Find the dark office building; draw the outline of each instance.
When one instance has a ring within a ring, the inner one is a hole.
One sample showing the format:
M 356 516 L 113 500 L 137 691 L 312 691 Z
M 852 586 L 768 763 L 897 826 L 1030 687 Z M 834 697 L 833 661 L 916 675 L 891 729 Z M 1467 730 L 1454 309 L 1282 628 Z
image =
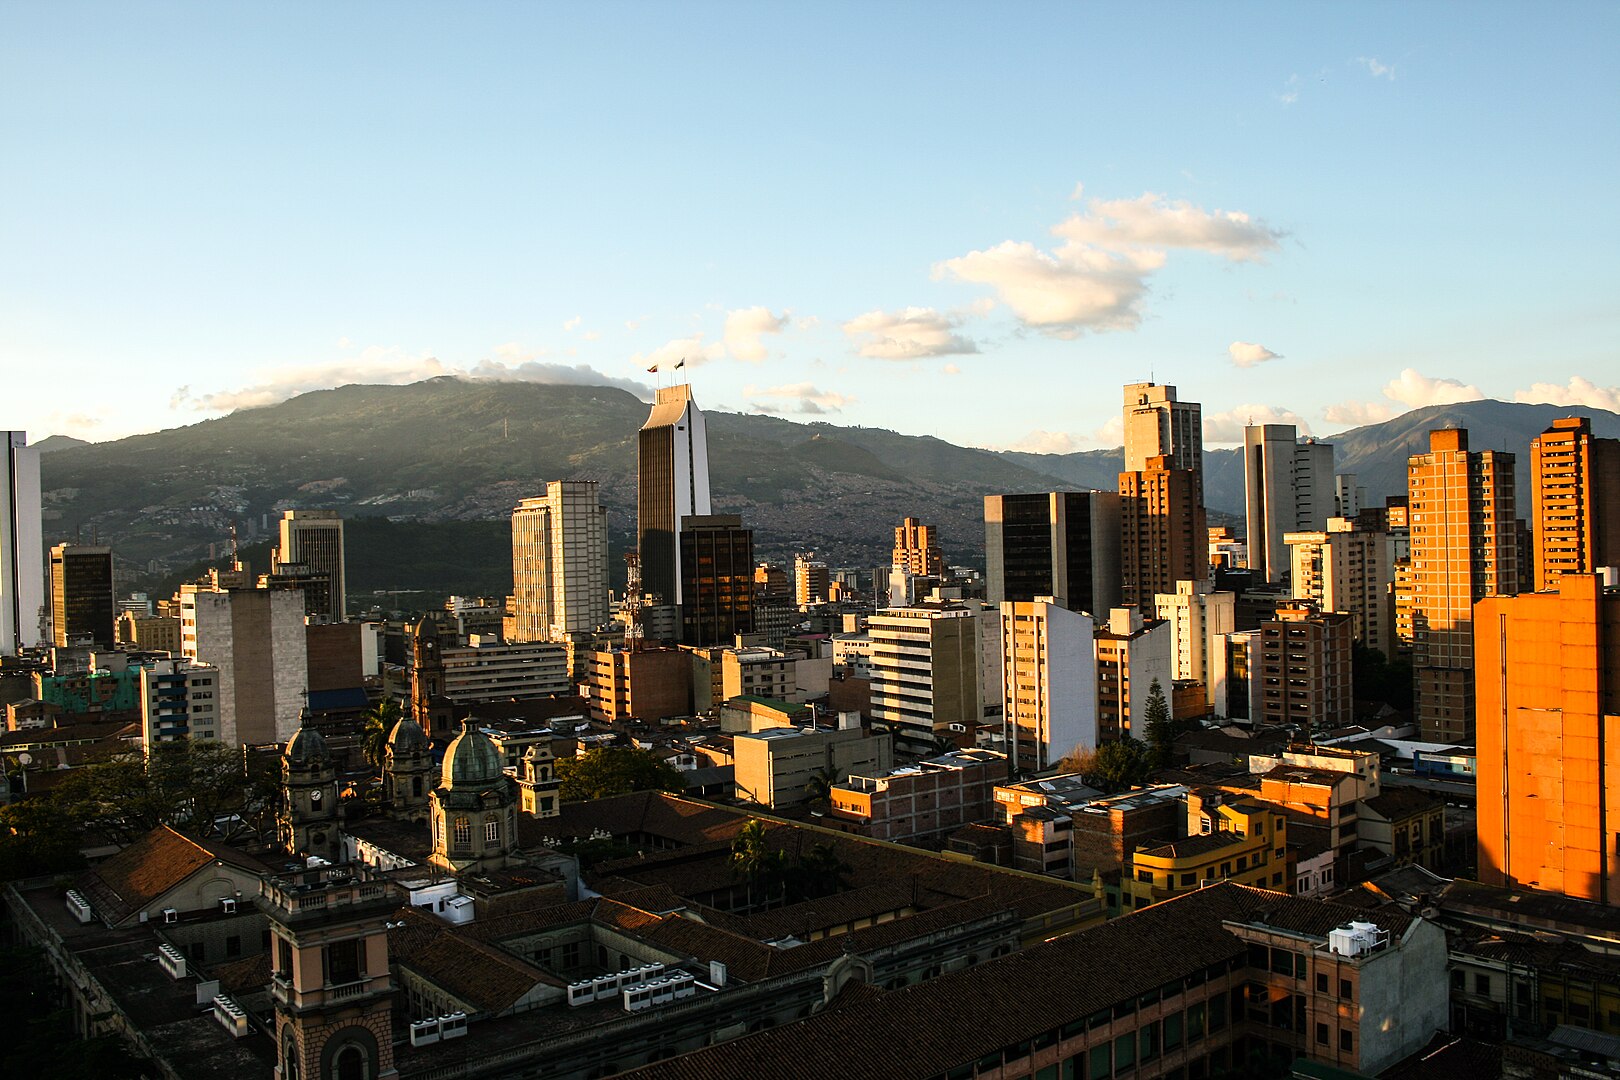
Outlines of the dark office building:
M 60 544 L 51 549 L 50 572 L 54 643 L 59 646 L 90 643 L 103 648 L 111 648 L 115 641 L 114 626 L 117 613 L 112 576 L 112 553 L 110 547 L 72 544 Z
M 688 516 L 708 516 L 710 503 L 705 419 L 693 400 L 688 384 L 658 389 L 657 400 L 638 435 L 638 543 L 643 593 L 657 595 L 663 605 L 680 605 L 683 601 L 680 573 L 680 525 Z
M 739 633 L 753 633 L 754 569 L 752 530 L 742 526 L 739 515 L 704 515 L 683 517 L 680 532 L 681 558 L 680 569 L 681 591 L 682 643 L 695 646 L 732 644 Z
M 1111 492 L 1089 491 L 985 496 L 987 602 L 994 604 L 1010 601 L 1025 602 L 1049 595 L 1067 609 L 1105 616 L 1121 600 L 1121 496 Z

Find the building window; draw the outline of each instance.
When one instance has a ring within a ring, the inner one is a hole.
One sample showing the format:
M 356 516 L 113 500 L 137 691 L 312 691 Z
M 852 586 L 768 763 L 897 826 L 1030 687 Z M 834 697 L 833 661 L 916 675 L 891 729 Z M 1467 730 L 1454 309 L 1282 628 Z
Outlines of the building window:
M 1329 987 L 1329 976 L 1324 972 L 1318 972 L 1315 979 L 1316 991 L 1322 994 L 1328 993 Z
M 499 834 L 500 828 L 498 820 L 491 818 L 485 821 L 484 835 L 486 844 L 493 844 L 499 842 Z
M 459 847 L 469 846 L 471 842 L 471 824 L 469 819 L 465 817 L 458 817 L 454 819 L 453 832 L 454 844 Z
M 1352 1031 L 1349 1029 L 1342 1029 L 1339 1034 L 1339 1050 L 1347 1053 L 1352 1051 L 1353 1043 Z
M 1316 1042 L 1320 1045 L 1325 1046 L 1329 1044 L 1329 1029 L 1327 1023 L 1316 1023 Z
M 1339 997 L 1344 1000 L 1353 1000 L 1352 984 L 1349 979 L 1339 979 Z
M 1492 980 L 1488 974 L 1479 973 L 1475 975 L 1475 992 L 1480 995 L 1485 996 L 1489 996 L 1491 992 L 1491 988 Z

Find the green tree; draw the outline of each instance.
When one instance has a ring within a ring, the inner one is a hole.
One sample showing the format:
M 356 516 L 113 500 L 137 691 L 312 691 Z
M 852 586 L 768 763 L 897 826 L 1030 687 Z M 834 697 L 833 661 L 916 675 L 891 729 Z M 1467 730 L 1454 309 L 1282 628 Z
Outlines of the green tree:
M 733 841 L 731 851 L 731 865 L 734 876 L 741 876 L 747 884 L 747 909 L 752 910 L 757 906 L 768 906 L 774 892 L 779 891 L 787 866 L 786 856 L 782 851 L 768 845 L 765 823 L 756 817 L 745 823 Z
M 583 752 L 574 757 L 557 760 L 556 774 L 560 782 L 560 799 L 565 802 L 578 802 L 649 790 L 676 792 L 684 791 L 685 779 L 681 772 L 650 752 L 632 748 L 605 748 Z
M 1172 761 L 1174 740 L 1179 733 L 1171 719 L 1169 707 L 1159 680 L 1155 679 L 1151 682 L 1145 707 L 1145 733 L 1151 767 L 1160 768 L 1168 766 Z
M 1093 772 L 1086 776 L 1087 781 L 1106 793 L 1112 794 L 1144 783 L 1151 769 L 1150 750 L 1141 742 L 1126 735 L 1118 741 L 1104 744 L 1095 753 Z
M 793 902 L 833 895 L 848 887 L 846 875 L 853 869 L 840 859 L 832 842 L 822 841 L 800 853 L 786 873 L 788 899 Z
M 50 798 L 26 798 L 0 807 L 0 881 L 73 871 L 83 867 L 84 861 L 80 848 L 83 841 L 79 830 L 71 820 L 59 812 Z

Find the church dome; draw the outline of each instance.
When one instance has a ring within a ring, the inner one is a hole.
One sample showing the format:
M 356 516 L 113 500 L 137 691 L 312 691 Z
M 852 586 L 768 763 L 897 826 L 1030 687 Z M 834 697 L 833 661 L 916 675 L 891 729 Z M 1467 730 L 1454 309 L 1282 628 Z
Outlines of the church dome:
M 445 787 L 473 787 L 496 782 L 503 777 L 503 762 L 492 741 L 474 726 L 470 718 L 463 721 L 462 732 L 449 744 L 443 760 L 441 778 Z
M 283 756 L 289 763 L 305 765 L 326 764 L 330 757 L 323 737 L 313 727 L 306 725 L 300 727 L 286 745 Z
M 428 741 L 420 725 L 413 719 L 407 717 L 397 722 L 388 737 L 387 744 L 396 756 L 414 753 L 426 748 Z

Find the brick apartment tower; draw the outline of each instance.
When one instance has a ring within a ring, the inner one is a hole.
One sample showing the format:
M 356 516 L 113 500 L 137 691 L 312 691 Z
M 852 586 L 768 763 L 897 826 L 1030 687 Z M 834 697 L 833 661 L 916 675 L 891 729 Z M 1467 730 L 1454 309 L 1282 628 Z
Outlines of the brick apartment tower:
M 1450 743 L 1469 742 L 1474 736 L 1475 702 L 1473 605 L 1486 597 L 1517 594 L 1520 586 L 1513 455 L 1496 451 L 1469 452 L 1466 429 L 1431 430 L 1429 451 L 1409 458 L 1410 581 L 1416 716 L 1422 739 Z
M 942 576 L 944 568 L 944 556 L 937 543 L 936 529 L 923 524 L 917 518 L 905 517 L 901 526 L 896 527 L 891 566 L 916 576 Z
M 1479 880 L 1494 886 L 1545 891 L 1606 904 L 1620 903 L 1620 857 L 1613 838 L 1620 834 L 1620 597 L 1604 594 L 1595 575 L 1564 574 L 1553 591 L 1483 599 L 1475 609 L 1477 663 L 1478 845 Z
M 1204 508 L 1198 502 L 1197 477 L 1192 471 L 1174 468 L 1172 458 L 1160 455 L 1148 458 L 1142 470 L 1121 472 L 1118 477 L 1121 523 L 1122 604 L 1136 607 L 1149 617 L 1154 615 L 1156 594 L 1175 594 L 1178 581 L 1200 581 L 1208 578 L 1208 543 Z
M 1600 573 L 1603 568 L 1620 566 L 1620 440 L 1593 438 L 1589 419 L 1583 416 L 1558 419 L 1531 443 L 1535 582 L 1536 590 L 1554 589 L 1561 575 Z

